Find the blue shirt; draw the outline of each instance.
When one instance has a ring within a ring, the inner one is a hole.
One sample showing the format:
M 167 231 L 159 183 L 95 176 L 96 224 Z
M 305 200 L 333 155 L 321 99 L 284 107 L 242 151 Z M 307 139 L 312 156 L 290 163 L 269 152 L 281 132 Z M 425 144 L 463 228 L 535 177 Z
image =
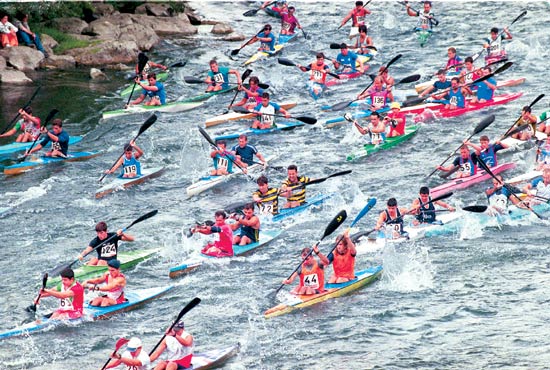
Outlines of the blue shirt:
M 59 150 L 65 155 L 67 155 L 68 151 L 69 141 L 69 135 L 66 131 L 62 130 L 60 134 L 56 135 L 53 131 L 54 130 L 50 130 L 49 132 L 54 135 L 58 137 L 58 142 L 53 142 L 52 140 L 52 150 L 55 149 Z M 49 136 L 50 135 L 46 135 L 44 139 L 40 143 L 42 147 L 45 147 L 51 140 Z
M 476 83 L 472 85 L 477 87 L 477 95 L 478 99 L 490 100 L 492 99 L 494 94 L 494 90 L 490 89 L 487 84 L 483 83 L 485 82 L 479 82 L 481 83 Z M 496 86 L 497 82 L 494 78 L 490 78 L 485 81 Z
M 356 70 L 356 61 L 358 56 L 355 53 L 348 50 L 348 52 L 345 56 L 341 53 L 339 53 L 336 59 L 338 63 L 346 66 L 351 68 L 354 73 Z
M 259 39 L 260 38 L 269 38 L 272 40 L 268 42 L 261 42 L 261 46 L 264 48 L 269 50 L 270 51 L 275 51 L 274 45 L 275 46 L 276 39 L 275 35 L 271 32 L 267 34 L 266 33 L 265 31 L 258 34 Z
M 438 80 L 433 84 L 434 90 L 432 91 L 443 90 L 451 87 L 451 81 L 447 80 L 444 82 L 440 82 L 442 81 Z
M 219 66 L 218 69 L 218 73 L 214 73 L 211 69 L 208 73 L 208 75 L 215 84 L 217 85 L 221 84 L 223 90 L 224 89 L 228 89 L 229 87 L 229 68 Z
M 239 145 L 235 145 L 231 150 L 241 157 L 241 160 L 249 165 L 253 165 L 253 156 L 258 153 L 257 149 L 252 145 L 248 144 L 243 148 L 242 149 Z
M 142 90 L 142 94 L 146 96 L 153 97 L 158 96 L 162 106 L 166 104 L 166 96 L 164 86 L 162 83 L 157 81 L 155 84 L 158 90 L 156 91 L 150 91 L 143 89 Z

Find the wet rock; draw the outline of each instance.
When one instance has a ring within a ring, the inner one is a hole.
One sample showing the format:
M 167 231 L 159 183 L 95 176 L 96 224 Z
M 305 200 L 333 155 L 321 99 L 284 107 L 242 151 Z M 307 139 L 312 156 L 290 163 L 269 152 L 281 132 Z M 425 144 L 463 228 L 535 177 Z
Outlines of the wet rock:
M 93 80 L 101 81 L 105 81 L 109 79 L 108 78 L 107 75 L 100 70 L 96 68 L 91 68 L 90 71 L 90 78 Z
M 235 31 L 233 29 L 229 24 L 221 22 L 216 24 L 215 24 L 211 31 L 211 33 L 216 34 L 229 34 Z
M 244 41 L 246 38 L 247 37 L 243 34 L 236 32 L 234 32 L 230 34 L 223 37 L 222 36 L 222 40 L 227 41 Z
M 1 50 L 0 55 L 4 57 L 8 65 L 12 66 L 16 69 L 20 71 L 28 71 L 37 69 L 44 58 L 44 54 L 37 50 L 29 47 L 23 46 L 19 46 L 17 47 L 13 47 Z
M 72 49 L 67 51 L 67 54 L 72 55 L 78 65 L 95 66 L 109 67 L 111 65 L 121 63 L 134 63 L 137 54 L 139 50 L 137 44 L 133 41 L 107 41 L 100 44 L 90 46 L 86 48 Z
M 22 72 L 17 70 L 11 69 L 0 70 L 0 82 L 3 84 L 31 84 L 34 82 L 29 78 Z
M 171 17 L 174 15 L 174 11 L 172 7 L 167 4 L 153 3 L 146 3 L 139 6 L 135 9 L 135 14 L 143 14 L 151 16 L 164 17 Z
M 4 57 L 0 56 L 0 71 L 3 70 L 5 70 L 7 67 L 6 61 Z
M 70 55 L 56 55 L 50 54 L 48 58 L 42 60 L 40 67 L 47 69 L 56 69 L 65 70 L 74 69 L 76 65 L 76 62 L 74 57 Z
M 95 36 L 100 39 L 105 40 L 115 40 L 119 38 L 120 32 L 120 28 L 105 18 L 102 18 L 97 20 L 90 23 L 87 27 L 82 30 L 82 34 L 86 35 Z
M 152 28 L 147 27 L 137 24 L 133 24 L 122 28 L 121 27 L 119 41 L 134 41 L 138 46 L 139 50 L 149 50 L 156 44 L 160 43 L 161 39 L 155 32 Z
M 86 22 L 76 17 L 69 17 L 67 18 L 57 18 L 52 20 L 48 22 L 48 26 L 59 30 L 66 33 L 79 34 L 83 31 L 82 30 L 88 26 Z

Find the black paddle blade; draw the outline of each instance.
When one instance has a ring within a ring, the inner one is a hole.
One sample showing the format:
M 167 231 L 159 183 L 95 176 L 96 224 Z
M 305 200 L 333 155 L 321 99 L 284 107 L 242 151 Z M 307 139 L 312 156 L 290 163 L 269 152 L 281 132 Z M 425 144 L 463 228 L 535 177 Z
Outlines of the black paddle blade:
M 429 202 L 427 203 L 432 203 L 441 200 L 446 199 L 452 196 L 453 194 L 453 192 L 449 192 L 447 193 L 446 193 L 434 198 Z
M 249 10 L 243 13 L 243 16 L 249 17 L 251 16 L 255 16 L 257 14 L 258 10 L 259 9 L 253 9 Z
M 181 62 L 177 62 L 170 65 L 169 68 L 179 68 L 184 67 L 187 63 L 187 61 L 179 61 Z
M 332 112 L 333 111 L 339 111 L 347 108 L 353 101 L 347 101 L 345 102 L 341 102 L 334 105 L 330 108 Z
M 506 63 L 494 71 L 493 74 L 498 74 L 502 72 L 503 72 L 509 68 L 513 65 L 513 62 L 506 62 Z
M 244 73 L 242 74 L 241 79 L 244 83 L 244 79 L 245 80 L 250 76 L 253 71 L 250 69 L 246 69 Z
M 47 125 L 51 119 L 53 119 L 57 113 L 59 113 L 60 112 L 56 109 L 52 109 L 49 113 L 47 117 L 46 118 L 44 125 Z
M 307 116 L 300 116 L 296 117 L 292 117 L 297 120 L 305 123 L 308 124 L 312 125 L 317 123 L 317 119 L 313 117 Z
M 193 76 L 184 76 L 184 80 L 186 83 L 193 84 L 198 84 L 205 83 L 205 81 L 199 78 L 197 78 Z
M 244 107 L 242 106 L 236 106 L 232 108 L 234 112 L 245 114 L 247 114 L 251 112 Z
M 258 86 L 263 89 L 264 89 L 264 90 L 269 88 L 270 86 L 269 84 L 263 83 L 259 83 Z
M 527 11 L 526 10 L 524 11 L 517 17 L 511 22 L 511 26 L 513 24 L 523 17 L 527 14 Z
M 278 63 L 287 66 L 296 66 L 296 64 L 292 61 L 286 58 L 278 58 Z
M 216 144 L 210 136 L 202 127 L 198 126 L 199 131 L 204 138 L 215 148 L 217 148 L 217 146 Z
M 477 134 L 481 132 L 486 128 L 492 123 L 494 122 L 495 118 L 495 116 L 494 115 L 490 115 L 481 121 L 475 128 L 472 135 L 473 135 Z
M 71 267 L 77 260 L 74 261 L 69 263 L 65 263 L 56 267 L 49 272 L 49 275 L 53 276 L 57 276 L 61 274 L 60 273 L 66 269 Z
M 390 60 L 385 67 L 385 71 L 386 70 L 393 64 L 402 57 L 402 54 L 400 54 L 396 55 L 392 60 Z
M 241 49 L 233 49 L 230 54 L 231 56 L 235 56 L 239 53 Z
M 404 78 L 395 84 L 398 84 L 409 83 L 418 81 L 421 77 L 421 75 L 419 74 L 415 74 Z
M 528 106 L 532 108 L 532 106 L 536 104 L 539 101 L 545 96 L 545 94 L 541 94 Z
M 423 97 L 419 97 L 406 100 L 403 102 L 402 107 L 408 107 L 417 105 L 422 103 L 429 97 L 427 96 Z
M 487 206 L 483 205 L 474 205 L 472 206 L 468 206 L 461 208 L 464 210 L 470 212 L 477 213 L 481 213 L 485 212 L 488 208 Z
M 148 129 L 151 125 L 155 123 L 158 117 L 154 114 L 153 114 L 144 122 L 140 128 L 139 133 L 138 131 L 138 136 L 140 135 Z
M 447 178 L 456 172 L 457 172 L 459 168 L 460 170 L 460 166 L 454 166 L 451 170 L 444 172 L 442 172 L 438 175 L 442 178 L 445 179 Z
M 322 178 L 314 179 L 306 183 L 305 185 L 312 185 L 324 182 L 325 181 L 330 178 L 339 176 L 346 175 L 352 172 L 352 170 L 344 170 L 346 171 L 341 171 Z
M 196 297 L 191 301 L 182 309 L 178 315 L 176 321 L 175 319 L 175 324 L 188 312 L 198 305 L 201 301 L 201 299 L 197 297 Z
M 332 174 L 326 177 L 329 178 L 340 176 L 346 175 L 352 173 L 352 170 L 346 170 L 342 171 Z
M 233 203 L 223 208 L 229 214 L 238 212 L 242 210 L 247 203 L 239 202 L 241 203 Z
M 147 212 L 149 213 L 143 215 L 134 221 L 129 225 L 125 228 L 127 229 L 131 227 L 136 224 L 148 219 L 154 216 L 158 213 L 158 210 L 154 210 L 150 212 Z
M 341 48 L 341 44 L 339 43 L 330 43 L 330 49 L 337 50 L 335 49 L 339 49 Z
M 329 224 L 325 230 L 325 231 L 321 239 L 321 240 L 333 233 L 346 219 L 347 218 L 347 214 L 345 210 L 341 210 Z
M 146 54 L 142 52 L 141 51 L 138 55 L 138 74 L 141 74 L 146 65 L 148 61 L 148 58 Z

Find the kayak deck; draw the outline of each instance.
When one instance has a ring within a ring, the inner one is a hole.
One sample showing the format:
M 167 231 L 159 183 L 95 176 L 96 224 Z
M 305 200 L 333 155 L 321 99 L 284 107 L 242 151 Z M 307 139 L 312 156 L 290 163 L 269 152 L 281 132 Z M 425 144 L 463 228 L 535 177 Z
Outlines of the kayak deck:
M 238 120 L 251 119 L 255 116 L 253 113 L 242 113 L 230 112 L 225 114 L 214 117 L 206 120 L 205 125 L 206 128 L 214 126 L 223 123 L 234 120 Z M 283 109 L 287 110 L 293 108 L 298 104 L 295 102 L 285 102 L 280 104 L 279 104 Z
M 13 165 L 4 167 L 3 171 L 5 175 L 17 175 L 42 165 L 47 164 L 69 162 L 82 161 L 90 159 L 98 156 L 102 154 L 101 152 L 69 152 L 66 158 L 58 157 L 47 157 L 43 156 L 33 161 L 26 161 Z
M 118 190 L 126 189 L 132 186 L 140 184 L 144 182 L 149 179 L 155 178 L 161 176 L 166 169 L 163 167 L 154 168 L 146 169 L 142 170 L 142 175 L 138 177 L 132 178 L 124 178 L 118 177 L 111 182 L 112 183 L 107 184 L 96 191 L 95 198 L 98 199 Z
M 180 101 L 158 106 L 133 105 L 125 109 L 121 109 L 109 111 L 102 112 L 102 118 L 107 119 L 120 116 L 136 114 L 149 113 L 153 112 L 176 113 L 187 111 L 198 107 L 204 104 L 204 102 L 178 102 Z
M 414 125 L 412 126 L 407 126 L 403 135 L 386 138 L 384 142 L 378 145 L 370 144 L 366 144 L 359 150 L 353 152 L 346 157 L 346 161 L 353 161 L 362 158 L 379 151 L 389 149 L 398 145 L 405 141 L 411 139 L 419 130 L 420 126 Z
M 7 156 L 17 152 L 24 151 L 31 148 L 33 142 L 21 142 L 19 143 L 15 142 L 13 143 L 0 146 L 0 157 Z M 70 136 L 69 141 L 69 145 L 73 145 L 78 143 L 82 140 L 83 136 Z

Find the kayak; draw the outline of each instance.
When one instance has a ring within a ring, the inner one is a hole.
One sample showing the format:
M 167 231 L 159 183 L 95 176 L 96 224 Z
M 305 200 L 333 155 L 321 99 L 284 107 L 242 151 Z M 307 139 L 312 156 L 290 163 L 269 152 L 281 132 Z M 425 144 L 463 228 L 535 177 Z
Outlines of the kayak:
M 287 301 L 269 309 L 264 314 L 264 318 L 270 318 L 286 314 L 298 309 L 301 309 L 334 298 L 339 297 L 359 289 L 375 281 L 380 278 L 383 270 L 382 266 L 376 266 L 360 271 L 356 271 L 356 278 L 345 283 L 333 284 L 325 284 L 326 291 L 320 294 L 308 295 L 294 295 L 289 297 Z
M 221 349 L 202 352 L 197 353 L 193 353 L 191 362 L 191 366 L 188 370 L 201 370 L 212 369 L 210 368 L 221 366 L 224 362 L 238 353 L 240 349 L 240 345 L 238 342 L 237 344 Z
M 67 162 L 82 161 L 99 156 L 102 152 L 69 152 L 66 158 L 56 157 L 51 157 L 41 156 L 35 160 L 31 160 L 22 162 L 12 165 L 4 167 L 3 171 L 5 175 L 17 175 L 34 168 L 45 164 L 60 163 Z
M 243 246 L 239 245 L 233 245 L 234 256 L 240 256 L 245 255 L 272 241 L 274 239 L 278 237 L 284 230 L 275 229 L 273 230 L 260 230 L 258 242 L 251 243 Z M 169 278 L 175 278 L 184 274 L 186 274 L 194 270 L 213 258 L 227 258 L 232 256 L 215 257 L 201 254 L 200 258 L 186 261 L 177 266 L 170 268 L 169 273 Z
M 266 129 L 256 129 L 250 128 L 243 130 L 223 135 L 219 135 L 214 138 L 215 141 L 220 140 L 227 140 L 238 139 L 239 136 L 244 134 L 248 136 L 255 135 L 261 135 L 273 133 L 280 131 L 292 129 L 296 127 L 304 126 L 304 123 L 300 121 L 292 121 L 294 122 L 286 121 L 281 122 L 277 122 L 273 127 Z
M 315 100 L 319 99 L 327 88 L 326 84 L 323 84 L 311 81 L 308 81 L 307 86 L 308 91 L 310 96 Z
M 120 270 L 126 270 L 134 267 L 139 263 L 148 259 L 156 255 L 161 249 L 155 248 L 151 249 L 128 251 L 120 251 L 117 255 L 117 257 L 121 263 Z M 83 265 L 74 269 L 73 268 L 76 280 L 81 281 L 98 277 L 103 275 L 107 272 L 108 268 L 107 266 L 101 266 Z M 47 286 L 50 287 L 58 285 L 61 281 L 60 276 L 51 276 L 47 282 Z
M 330 128 L 336 127 L 336 126 L 344 124 L 348 122 L 343 115 L 341 116 L 329 119 L 323 122 L 323 127 Z M 352 117 L 357 120 L 368 117 L 373 113 L 369 110 L 361 110 L 354 113 L 353 112 Z M 380 114 L 384 113 L 390 110 L 389 104 L 388 106 L 375 111 Z M 364 101 L 363 101 L 363 104 L 370 104 Z M 330 107 L 327 108 L 330 109 Z
M 158 106 L 134 105 L 130 106 L 126 109 L 121 109 L 110 111 L 106 111 L 102 113 L 102 118 L 105 119 L 121 116 L 134 114 L 151 113 L 155 112 L 174 113 L 182 112 L 196 108 L 204 104 L 204 102 L 185 102 L 175 101 L 177 102 L 168 103 L 164 105 Z
M 161 176 L 165 169 L 164 167 L 157 167 L 153 168 L 143 169 L 141 176 L 132 178 L 126 178 L 118 177 L 114 179 L 111 183 L 105 185 L 96 191 L 95 196 L 96 199 L 103 197 L 115 191 L 122 189 L 126 189 L 130 187 L 144 182 L 149 179 L 155 178 Z
M 501 143 L 506 145 L 509 147 L 504 150 L 508 151 L 513 150 L 519 150 L 520 148 L 532 143 L 532 140 L 521 140 L 510 137 L 507 138 L 501 141 Z M 536 140 L 541 141 L 545 140 L 548 136 L 544 133 L 539 131 L 536 131 L 535 136 L 536 136 Z
M 27 142 L 19 143 L 15 142 L 10 144 L 0 146 L 0 157 L 8 156 L 14 153 L 27 150 L 32 146 L 32 142 Z M 69 145 L 73 145 L 81 141 L 83 137 L 81 136 L 70 136 Z M 41 141 L 40 139 L 36 142 L 38 143 Z
M 529 182 L 533 180 L 538 177 L 542 176 L 542 170 L 532 170 L 528 172 L 521 175 L 516 176 L 504 181 L 508 184 L 516 185 L 519 184 Z
M 369 144 L 364 144 L 363 147 L 347 155 L 346 160 L 349 161 L 353 161 L 367 156 L 382 150 L 390 149 L 412 138 L 419 130 L 420 126 L 415 125 L 411 126 L 406 126 L 404 135 L 397 136 L 388 138 L 381 144 L 377 145 Z
M 216 95 L 222 94 L 237 90 L 237 86 L 231 86 L 231 87 L 217 91 L 205 92 L 199 95 L 192 97 L 180 100 L 179 102 L 183 102 L 187 103 L 192 102 L 198 102 L 206 100 Z
M 226 175 L 210 175 L 202 177 L 196 182 L 186 188 L 186 192 L 189 197 L 196 195 L 218 185 L 244 173 L 238 167 L 234 166 L 233 172 Z M 247 167 L 248 173 L 263 169 L 262 165 L 258 163 L 255 163 Z M 268 162 L 274 158 L 274 156 L 266 157 L 266 161 Z
M 156 80 L 159 82 L 166 81 L 169 75 L 169 71 L 164 71 L 156 74 Z M 120 92 L 120 96 L 122 97 L 126 97 L 132 93 L 132 89 L 134 88 L 134 84 L 132 83 Z M 134 93 L 141 91 L 141 87 L 137 86 L 136 84 L 134 91 Z M 141 83 L 146 84 L 149 82 L 147 81 L 142 79 Z
M 308 209 L 313 206 L 321 205 L 327 200 L 331 198 L 338 193 L 328 193 L 326 194 L 318 194 L 312 197 L 309 197 L 305 203 L 299 206 L 292 208 L 279 208 L 279 214 L 273 215 L 272 220 L 276 222 L 281 221 L 289 217 L 291 217 Z
M 462 189 L 469 187 L 486 180 L 491 179 L 491 176 L 484 171 L 480 170 L 472 176 L 461 178 L 454 179 L 446 183 L 430 189 L 430 193 L 431 197 L 436 197 L 455 190 Z M 515 168 L 515 163 L 503 163 L 491 168 L 491 172 L 495 175 L 507 170 Z
M 450 109 L 442 109 L 435 115 L 442 118 L 446 118 L 455 117 L 470 112 L 479 110 L 486 107 L 497 105 L 505 104 L 512 101 L 517 99 L 524 94 L 520 91 L 519 93 L 507 94 L 503 94 L 498 96 L 494 96 L 493 99 L 483 103 L 474 103 L 468 102 L 464 108 Z
M 267 7 L 263 9 L 267 15 L 277 18 L 281 18 L 281 14 L 278 12 L 272 9 L 274 7 Z
M 340 78 L 338 79 L 334 77 L 328 78 L 325 84 L 328 87 L 344 83 L 350 80 L 355 79 L 361 77 L 364 73 L 357 71 L 356 72 L 344 73 L 337 73 Z M 358 60 L 361 60 L 365 68 L 365 73 L 369 66 L 365 64 L 373 58 L 377 53 L 374 49 L 371 54 L 367 55 L 358 54 Z M 357 60 L 356 67 L 361 66 Z
M 251 119 L 255 117 L 255 114 L 251 113 L 246 114 L 233 112 L 229 112 L 229 113 L 217 116 L 206 120 L 205 125 L 206 128 L 214 126 L 225 122 L 234 120 Z M 279 104 L 283 109 L 287 110 L 293 108 L 298 104 L 295 102 L 285 102 L 280 104 Z
M 78 319 L 60 320 L 52 320 L 45 316 L 35 321 L 22 325 L 10 330 L 0 333 L 0 340 L 18 336 L 28 335 L 29 333 L 39 332 L 54 328 L 64 324 L 69 324 L 72 326 L 87 321 L 105 319 L 116 314 L 129 311 L 139 307 L 144 304 L 164 294 L 173 288 L 173 286 L 167 286 L 167 287 L 143 289 L 125 292 L 126 302 L 116 305 L 105 307 L 90 306 L 88 302 L 84 304 L 84 316 Z M 85 297 L 85 302 L 89 301 L 89 297 Z
M 295 39 L 299 34 L 295 33 L 291 35 L 279 35 L 278 39 L 278 43 L 274 47 L 274 51 L 258 51 L 254 54 L 246 61 L 242 64 L 246 66 L 256 61 L 278 54 L 283 48 L 287 46 L 288 42 Z
M 415 28 L 414 31 L 417 37 L 419 43 L 421 47 L 424 47 L 432 36 L 433 32 L 431 29 Z
M 513 79 L 497 82 L 497 88 L 517 86 L 524 83 L 526 79 L 524 78 L 519 78 L 517 79 Z M 433 79 L 429 81 L 428 81 L 415 85 L 415 89 L 418 94 L 422 93 L 424 90 L 433 85 L 437 80 L 438 79 Z M 454 74 L 448 73 L 448 78 L 446 79 L 450 80 L 453 77 L 458 75 L 459 74 L 453 73 Z

